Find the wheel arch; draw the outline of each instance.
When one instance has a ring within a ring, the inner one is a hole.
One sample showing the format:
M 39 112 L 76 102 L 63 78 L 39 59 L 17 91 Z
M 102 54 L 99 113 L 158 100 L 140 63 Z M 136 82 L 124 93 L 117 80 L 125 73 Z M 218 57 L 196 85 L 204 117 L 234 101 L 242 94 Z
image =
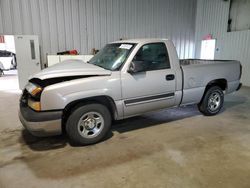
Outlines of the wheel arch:
M 97 96 L 80 99 L 73 101 L 66 105 L 64 109 L 63 108 L 62 125 L 62 130 L 65 131 L 65 126 L 68 118 L 72 111 L 74 111 L 77 107 L 82 106 L 87 104 L 91 104 L 96 103 L 101 104 L 107 107 L 110 112 L 111 116 L 113 120 L 117 118 L 118 114 L 117 113 L 117 108 L 114 101 L 110 96 L 102 95 L 101 96 Z
M 218 86 L 219 87 L 224 91 L 227 89 L 228 85 L 228 83 L 226 79 L 222 78 L 220 79 L 216 79 L 211 81 L 206 85 L 206 89 L 204 90 L 206 90 L 213 86 Z
M 228 86 L 228 83 L 226 79 L 222 78 L 221 79 L 217 79 L 213 80 L 208 83 L 207 84 L 204 91 L 203 95 L 200 102 L 201 103 L 204 98 L 205 94 L 206 94 L 207 90 L 214 86 L 216 86 L 220 87 L 223 91 L 226 91 Z

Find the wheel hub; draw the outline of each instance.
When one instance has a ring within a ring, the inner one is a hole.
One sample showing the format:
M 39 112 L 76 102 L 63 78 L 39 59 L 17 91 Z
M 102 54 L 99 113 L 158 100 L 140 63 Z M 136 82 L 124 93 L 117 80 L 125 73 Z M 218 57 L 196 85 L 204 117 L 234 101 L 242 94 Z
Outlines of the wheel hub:
M 100 134 L 104 126 L 104 120 L 101 114 L 97 112 L 87 112 L 79 119 L 78 126 L 78 130 L 81 136 L 85 138 L 91 138 L 95 137 Z
M 219 94 L 217 93 L 213 93 L 210 98 L 209 101 L 208 105 L 210 109 L 210 110 L 215 111 L 213 110 L 217 110 L 220 105 L 221 99 Z
M 85 128 L 89 130 L 94 129 L 96 125 L 96 121 L 92 118 L 88 118 L 84 123 Z

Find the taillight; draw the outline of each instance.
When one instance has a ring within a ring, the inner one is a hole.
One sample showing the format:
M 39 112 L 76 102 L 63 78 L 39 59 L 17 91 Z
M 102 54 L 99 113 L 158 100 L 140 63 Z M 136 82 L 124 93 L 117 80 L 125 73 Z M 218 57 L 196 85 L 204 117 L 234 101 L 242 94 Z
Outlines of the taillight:
M 240 62 L 240 70 L 239 81 L 241 79 L 242 73 L 242 66 Z

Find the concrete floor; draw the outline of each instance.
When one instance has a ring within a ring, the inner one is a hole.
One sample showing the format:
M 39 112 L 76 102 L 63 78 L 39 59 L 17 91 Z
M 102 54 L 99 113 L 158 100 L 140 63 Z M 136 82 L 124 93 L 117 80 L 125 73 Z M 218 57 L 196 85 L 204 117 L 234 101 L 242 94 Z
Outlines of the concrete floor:
M 195 106 L 165 110 L 122 121 L 116 122 L 107 138 L 104 142 L 92 146 L 82 147 L 74 147 L 69 145 L 67 139 L 63 136 L 42 139 L 33 137 L 23 130 L 17 116 L 19 91 L 15 89 L 16 77 L 11 75 L 0 78 L 0 180 L 0 187 L 61 187 L 108 187 L 170 187 L 201 188 L 206 187 L 221 188 L 250 187 L 250 88 L 245 88 L 234 94 L 225 97 L 225 108 L 219 115 L 212 117 L 205 117 L 198 112 Z

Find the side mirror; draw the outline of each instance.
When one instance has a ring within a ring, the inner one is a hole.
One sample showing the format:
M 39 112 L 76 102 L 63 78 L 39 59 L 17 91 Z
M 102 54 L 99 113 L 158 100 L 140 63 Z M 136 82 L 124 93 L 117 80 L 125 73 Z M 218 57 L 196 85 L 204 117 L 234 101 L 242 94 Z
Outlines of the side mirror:
M 145 62 L 141 61 L 132 61 L 128 70 L 128 73 L 132 74 L 140 72 L 144 72 L 145 70 Z

